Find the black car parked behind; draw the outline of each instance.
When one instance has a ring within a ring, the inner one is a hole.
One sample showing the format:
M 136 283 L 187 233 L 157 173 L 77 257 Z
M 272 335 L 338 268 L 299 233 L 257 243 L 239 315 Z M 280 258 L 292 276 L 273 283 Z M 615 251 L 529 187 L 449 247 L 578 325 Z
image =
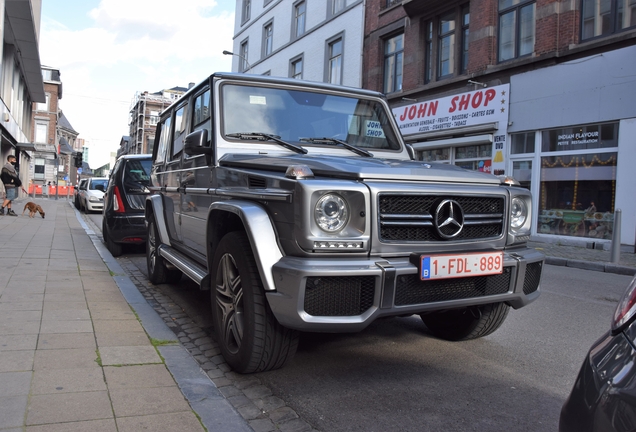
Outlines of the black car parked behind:
M 107 247 L 113 256 L 118 256 L 122 254 L 124 244 L 143 244 L 146 240 L 146 231 L 144 217 L 145 198 L 150 193 L 147 187 L 150 181 L 151 155 L 124 155 L 117 160 L 111 172 L 110 179 L 104 198 L 103 222 L 102 229 L 103 237 Z

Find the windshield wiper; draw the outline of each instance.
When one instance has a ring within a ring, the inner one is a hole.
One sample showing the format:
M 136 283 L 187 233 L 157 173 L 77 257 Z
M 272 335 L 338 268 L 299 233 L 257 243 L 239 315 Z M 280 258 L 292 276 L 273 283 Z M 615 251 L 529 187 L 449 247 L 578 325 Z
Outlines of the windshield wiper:
M 240 132 L 227 134 L 225 135 L 232 138 L 237 138 L 246 140 L 251 139 L 266 140 L 273 141 L 282 146 L 297 153 L 302 154 L 307 154 L 308 152 L 306 149 L 299 145 L 293 144 L 280 139 L 280 136 L 265 133 L 257 132 Z
M 298 140 L 302 141 L 314 143 L 330 144 L 339 144 L 351 151 L 361 156 L 373 157 L 373 154 L 361 148 L 349 144 L 345 141 L 334 138 L 323 137 L 321 138 L 301 138 Z

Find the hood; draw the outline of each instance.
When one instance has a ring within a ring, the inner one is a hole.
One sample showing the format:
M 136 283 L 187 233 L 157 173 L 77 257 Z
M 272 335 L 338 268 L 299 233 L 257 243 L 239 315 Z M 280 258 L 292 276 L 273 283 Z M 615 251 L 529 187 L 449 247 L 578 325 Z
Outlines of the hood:
M 490 174 L 462 169 L 453 165 L 404 160 L 357 157 L 341 157 L 321 155 L 297 155 L 273 156 L 242 154 L 226 154 L 219 162 L 221 166 L 281 172 L 285 172 L 289 165 L 306 165 L 318 176 L 356 180 L 391 180 L 441 182 L 492 184 L 501 184 L 500 179 Z

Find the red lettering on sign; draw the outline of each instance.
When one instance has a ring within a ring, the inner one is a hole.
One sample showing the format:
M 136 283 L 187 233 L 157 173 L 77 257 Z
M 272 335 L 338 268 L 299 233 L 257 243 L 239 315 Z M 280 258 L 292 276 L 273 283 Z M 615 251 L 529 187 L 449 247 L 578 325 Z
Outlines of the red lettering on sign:
M 412 120 L 417 117 L 417 118 L 428 117 L 437 115 L 437 111 L 439 103 L 439 101 L 434 101 L 405 107 L 404 112 L 400 115 L 399 120 L 404 122 L 408 117 L 408 120 Z

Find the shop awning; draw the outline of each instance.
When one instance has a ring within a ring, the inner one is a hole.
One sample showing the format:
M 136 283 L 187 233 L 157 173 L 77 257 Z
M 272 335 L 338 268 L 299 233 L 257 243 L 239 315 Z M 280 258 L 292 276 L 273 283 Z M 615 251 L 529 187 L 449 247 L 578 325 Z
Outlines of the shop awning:
M 25 143 L 17 143 L 16 146 L 19 150 L 26 151 L 36 151 L 35 145 L 36 144 L 27 142 Z

